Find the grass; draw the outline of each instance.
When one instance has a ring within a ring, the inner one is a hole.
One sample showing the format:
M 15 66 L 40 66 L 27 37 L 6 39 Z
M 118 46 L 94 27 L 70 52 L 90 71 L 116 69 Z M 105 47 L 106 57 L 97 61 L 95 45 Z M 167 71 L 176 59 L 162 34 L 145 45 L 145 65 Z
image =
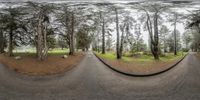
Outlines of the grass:
M 16 50 L 14 50 L 14 55 L 21 56 L 35 56 L 36 54 L 36 50 L 34 49 L 28 49 L 24 51 Z M 68 53 L 69 51 L 69 49 L 64 48 L 66 49 L 64 49 L 56 48 L 48 51 L 48 55 L 63 55 Z
M 48 54 L 53 55 L 60 55 L 67 54 L 69 51 L 69 49 L 61 49 L 57 48 L 55 49 L 54 49 L 50 51 L 48 51 Z
M 127 56 L 130 54 L 125 54 L 125 56 L 123 56 L 121 60 L 127 62 L 142 62 L 140 63 L 147 62 L 151 62 L 155 61 L 153 56 L 151 55 L 144 55 L 140 53 L 141 55 L 138 57 L 133 57 Z M 174 53 L 166 53 L 166 55 L 164 56 L 160 56 L 160 61 L 164 61 L 164 62 L 177 60 L 182 58 L 186 53 L 179 52 L 175 57 L 173 54 Z M 96 53 L 97 55 L 105 59 L 112 60 L 116 60 L 116 54 L 112 52 L 107 52 L 106 54 Z
M 140 53 L 142 52 L 133 55 L 133 54 L 128 53 L 123 55 L 122 59 L 118 60 L 116 58 L 116 54 L 112 52 L 107 52 L 106 54 L 96 53 L 97 55 L 98 56 L 103 59 L 106 63 L 110 65 L 114 68 L 123 72 L 131 73 L 136 74 L 149 74 L 162 71 L 165 70 L 173 65 L 183 57 L 186 53 L 182 53 L 180 52 L 175 56 L 174 57 L 173 53 L 166 53 L 165 55 L 161 56 L 159 61 L 154 60 L 154 57 L 150 54 L 144 55 L 146 54 Z

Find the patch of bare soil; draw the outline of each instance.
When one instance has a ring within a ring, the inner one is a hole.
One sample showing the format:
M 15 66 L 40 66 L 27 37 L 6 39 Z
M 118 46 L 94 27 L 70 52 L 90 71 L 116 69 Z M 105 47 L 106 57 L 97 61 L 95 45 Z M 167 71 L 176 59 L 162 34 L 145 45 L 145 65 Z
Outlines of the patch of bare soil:
M 107 64 L 111 65 L 111 67 L 120 71 L 132 74 L 143 75 L 151 74 L 163 71 L 169 68 L 180 60 L 181 59 L 177 60 L 164 62 L 165 61 L 160 61 L 144 62 L 127 62 L 120 60 L 111 60 L 103 59 Z
M 48 75 L 62 73 L 71 69 L 75 66 L 83 59 L 84 55 L 83 53 L 78 53 L 73 56 L 67 56 L 69 57 L 65 59 L 60 55 L 50 55 L 46 60 L 42 61 L 38 61 L 36 57 L 30 56 L 22 56 L 22 59 L 18 60 L 17 60 L 13 57 L 9 57 L 3 54 L 0 55 L 0 63 L 1 63 L 7 66 L 11 69 L 17 72 L 29 75 Z

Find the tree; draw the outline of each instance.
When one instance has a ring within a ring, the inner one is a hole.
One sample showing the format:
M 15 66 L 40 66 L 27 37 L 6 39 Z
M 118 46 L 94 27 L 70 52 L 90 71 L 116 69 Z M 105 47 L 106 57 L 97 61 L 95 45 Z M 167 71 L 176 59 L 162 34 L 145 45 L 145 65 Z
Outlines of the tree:
M 136 48 L 136 52 L 139 52 L 140 48 L 140 45 L 142 45 L 143 41 L 141 34 L 142 36 L 141 32 L 141 28 L 140 30 L 141 26 L 140 24 L 136 24 L 135 27 L 135 40 Z
M 58 38 L 58 42 L 57 40 L 58 47 L 59 47 L 63 50 L 65 48 L 67 48 L 68 44 L 67 46 L 67 41 L 63 36 L 59 36 Z
M 29 22 L 32 22 L 32 27 L 34 30 L 34 36 L 36 48 L 36 51 L 38 59 L 39 60 L 41 61 L 46 59 L 48 51 L 47 35 L 49 31 L 50 27 L 50 22 L 49 18 L 50 19 L 49 15 L 53 10 L 54 7 L 51 5 L 45 4 L 41 4 L 30 2 L 28 2 L 28 6 L 30 9 L 32 15 L 33 13 L 33 16 L 28 20 L 32 20 Z
M 106 41 L 106 49 L 107 51 L 111 51 L 112 50 L 114 39 L 113 41 L 112 36 L 108 36 L 107 40 Z
M 119 24 L 118 13 L 117 8 L 115 8 L 116 20 L 116 31 L 117 35 L 116 46 L 116 50 L 117 54 L 116 52 L 117 56 L 117 59 L 121 59 L 122 55 L 120 53 L 120 45 L 119 40 L 120 42 L 119 31 Z
M 111 5 L 113 4 L 107 3 L 97 3 L 96 5 L 98 9 L 99 10 L 95 13 L 97 13 L 97 17 L 95 22 L 97 26 L 96 27 L 96 28 L 98 32 L 100 28 L 101 32 L 101 38 L 102 36 L 101 40 L 102 44 L 101 42 L 102 46 L 101 44 L 102 48 L 101 46 L 102 52 L 102 54 L 105 54 L 106 50 L 106 44 L 105 46 L 106 42 L 105 44 L 106 40 L 106 37 L 111 35 L 110 32 L 114 31 L 110 28 L 109 27 L 110 23 L 113 22 L 113 18 L 111 17 L 112 15 L 112 10 Z
M 102 54 L 105 54 L 105 19 L 102 14 L 102 12 L 100 12 L 100 17 L 102 25 Z
M 167 52 L 167 44 L 166 46 L 167 36 L 168 36 L 170 31 L 167 27 L 168 26 L 162 25 L 160 31 L 159 32 L 160 34 L 159 35 L 161 42 L 161 43 L 163 46 L 164 53 Z
M 151 51 L 153 55 L 155 60 L 159 60 L 159 38 L 158 34 L 159 34 L 158 26 L 158 22 L 161 17 L 159 16 L 165 9 L 166 11 L 166 6 L 157 4 L 151 4 L 145 5 L 145 4 L 140 8 L 139 9 L 145 12 L 146 16 L 146 25 L 150 38 L 150 45 Z
M 84 27 L 78 31 L 77 36 L 77 47 L 78 49 L 82 49 L 83 51 L 88 50 L 92 39 L 91 40 L 91 35 L 90 37 L 89 32 L 90 28 L 88 27 Z
M 132 41 L 136 39 L 133 38 L 133 34 L 131 32 L 134 26 L 134 22 L 135 24 L 136 22 L 134 18 L 130 16 L 129 12 L 124 12 L 123 10 L 124 13 L 122 15 L 122 21 L 120 25 L 121 36 L 120 47 L 120 54 L 121 56 L 124 48 L 125 48 L 124 44 L 125 45 L 128 43 L 132 44 L 131 45 L 135 43 L 132 43 L 136 41 Z
M 173 35 L 174 39 L 174 55 L 177 55 L 177 41 L 176 43 L 177 39 L 177 33 L 176 32 L 177 28 L 175 27 L 177 27 L 177 23 L 180 23 L 182 18 L 181 19 L 182 15 L 176 12 L 171 12 L 172 16 L 172 17 L 169 18 L 169 21 L 173 23 L 172 24 L 174 27 L 174 32 L 173 30 L 174 37 Z
M 47 28 L 47 43 L 48 51 L 50 49 L 54 49 L 56 47 L 56 43 L 55 34 L 53 28 L 49 28 L 48 30 Z
M 74 14 L 72 11 L 71 20 L 71 28 L 70 26 L 71 30 L 69 36 L 69 43 L 70 41 L 69 46 L 70 50 L 69 55 L 74 55 L 75 49 L 75 35 L 74 30 L 75 18 Z
M 191 37 L 191 33 L 189 31 L 185 31 L 182 36 L 183 41 L 185 45 L 185 49 L 188 50 L 189 50 L 189 43 L 191 42 L 192 38 Z
M 0 28 L 0 54 L 6 52 L 4 51 L 5 45 L 4 46 L 5 42 L 5 41 L 3 32 Z
M 61 12 L 60 10 L 57 16 L 57 19 L 61 24 L 64 28 L 65 32 L 63 32 L 62 36 L 64 36 L 67 41 L 67 42 L 69 46 L 69 55 L 74 55 L 75 51 L 75 28 L 76 22 L 75 13 L 74 9 L 70 8 L 70 6 L 66 5 L 68 6 L 62 5 L 61 10 Z
M 3 16 L 1 14 L 0 19 L 0 54 L 6 52 L 4 51 L 6 44 L 5 46 L 6 42 L 6 39 L 4 38 L 6 38 L 3 32 L 4 25 L 2 24 L 3 22 L 2 18 Z
M 174 52 L 174 47 L 175 49 L 174 45 L 175 46 L 174 44 L 175 42 L 173 38 L 172 37 L 174 36 L 174 32 L 171 32 L 166 39 L 166 46 L 168 46 L 169 50 L 169 52 Z M 180 41 L 181 43 L 180 38 L 180 33 L 177 29 L 176 31 L 176 39 L 177 37 L 176 41 L 177 45 L 176 43 L 177 48 L 176 46 L 177 50 L 179 50 L 181 49 L 181 45 Z
M 195 10 L 189 13 L 192 13 L 188 15 L 188 20 L 189 18 L 187 28 L 190 28 L 193 36 L 193 40 L 191 46 L 191 47 L 193 51 L 197 51 L 200 50 L 200 10 Z
M 195 28 L 193 29 L 190 30 L 190 31 L 192 35 L 192 37 L 190 38 L 192 38 L 190 47 L 192 51 L 197 52 L 200 48 L 199 49 L 200 38 L 200 34 L 199 34 L 197 29 Z
M 27 29 L 26 29 L 24 20 L 23 15 L 25 14 L 21 11 L 23 11 L 23 8 L 17 7 L 19 8 L 10 7 L 8 8 L 3 10 L 2 13 L 3 14 L 1 18 L 1 22 L 2 22 L 4 26 L 3 25 L 4 29 L 4 33 L 8 34 L 8 54 L 9 56 L 13 56 L 14 55 L 13 52 L 14 46 L 19 46 L 19 44 L 25 44 L 24 39 L 25 38 L 27 37 L 22 35 L 25 35 Z M 3 36 L 3 32 L 1 32 L 1 36 Z M 4 45 L 4 43 L 1 44 Z

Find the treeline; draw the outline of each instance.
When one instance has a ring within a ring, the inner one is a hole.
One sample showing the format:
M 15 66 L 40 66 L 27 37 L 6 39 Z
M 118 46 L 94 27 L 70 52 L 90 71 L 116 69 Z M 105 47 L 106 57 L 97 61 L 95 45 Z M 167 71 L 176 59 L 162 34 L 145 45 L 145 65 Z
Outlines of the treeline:
M 188 12 L 182 13 L 177 11 L 185 7 L 173 4 L 147 3 L 141 3 L 137 4 L 132 4 L 124 5 L 127 7 L 122 6 L 118 6 L 110 4 L 102 4 L 100 8 L 101 9 L 100 13 L 99 22 L 100 27 L 96 35 L 96 41 L 94 46 L 96 51 L 101 51 L 104 55 L 107 48 L 108 52 L 109 50 L 116 51 L 116 55 L 118 59 L 121 59 L 123 52 L 130 52 L 134 53 L 141 52 L 146 52 L 150 51 L 156 60 L 159 60 L 159 56 L 164 54 L 168 52 L 173 52 L 176 56 L 178 51 L 183 51 L 187 52 L 191 48 L 187 45 L 194 45 L 191 42 L 192 38 L 196 37 L 190 34 L 185 32 L 182 36 L 178 30 L 177 25 L 184 24 L 188 33 L 192 31 L 187 30 L 188 25 L 191 18 L 187 17 L 192 15 L 186 13 Z M 148 44 L 145 44 L 141 34 L 145 32 L 149 33 L 148 34 Z M 109 33 L 116 33 L 116 39 L 112 39 L 111 35 L 113 35 Z M 111 24 L 112 27 L 107 27 Z M 107 37 L 107 41 L 106 38 L 104 38 Z
M 13 6 L 2 8 L 0 12 L 1 13 L 0 20 L 0 27 L 1 53 L 5 52 L 5 48 L 8 48 L 7 52 L 9 56 L 13 56 L 13 49 L 18 46 L 27 45 L 35 46 L 36 50 L 36 55 L 39 60 L 44 60 L 47 56 L 49 49 L 54 48 L 56 41 L 61 48 L 69 47 L 69 55 L 74 55 L 75 51 L 75 48 L 80 49 L 87 49 L 91 41 L 91 37 L 90 32 L 93 30 L 91 25 L 86 22 L 89 20 L 89 16 L 83 13 L 86 8 L 75 5 L 67 5 L 69 4 L 64 5 L 48 4 L 49 3 L 43 4 L 41 3 L 27 2 L 26 5 L 22 5 L 18 7 Z
M 120 59 L 124 52 L 144 52 L 150 50 L 155 59 L 159 60 L 159 55 L 166 52 L 174 52 L 174 55 L 177 55 L 177 51 L 182 50 L 188 51 L 191 47 L 195 51 L 199 50 L 200 38 L 200 32 L 199 21 L 200 15 L 199 11 L 192 12 L 192 14 L 184 14 L 177 12 L 176 8 L 180 5 L 168 4 L 149 3 L 127 4 L 101 3 L 66 3 L 62 4 L 46 3 L 25 2 L 20 6 L 11 6 L 0 9 L 0 51 L 1 53 L 5 52 L 5 48 L 8 48 L 7 52 L 9 56 L 13 56 L 13 48 L 24 45 L 34 46 L 36 49 L 36 55 L 39 60 L 44 60 L 47 56 L 49 50 L 57 45 L 62 48 L 69 48 L 69 54 L 73 55 L 77 49 L 87 50 L 92 45 L 92 49 L 103 53 L 103 54 L 110 50 L 116 51 L 117 58 Z M 177 25 L 184 22 L 187 30 L 182 37 L 177 29 Z M 147 46 L 144 41 L 142 35 L 143 32 L 147 32 L 149 38 Z M 165 24 L 167 23 L 171 24 L 172 30 Z M 183 43 L 186 46 L 182 46 Z M 181 9 L 181 5 L 179 9 Z

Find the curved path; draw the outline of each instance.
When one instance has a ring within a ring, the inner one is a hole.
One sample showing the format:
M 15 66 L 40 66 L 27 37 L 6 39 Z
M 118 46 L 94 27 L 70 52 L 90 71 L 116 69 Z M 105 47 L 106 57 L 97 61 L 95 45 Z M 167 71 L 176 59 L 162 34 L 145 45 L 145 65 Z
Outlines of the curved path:
M 90 51 L 83 60 L 78 66 L 71 70 L 63 74 L 51 76 L 39 77 L 21 75 L 14 72 L 1 65 L 0 66 L 0 100 L 200 100 L 200 61 L 191 53 L 179 64 L 174 68 L 162 74 L 150 77 L 131 77 L 120 74 L 104 66 Z

